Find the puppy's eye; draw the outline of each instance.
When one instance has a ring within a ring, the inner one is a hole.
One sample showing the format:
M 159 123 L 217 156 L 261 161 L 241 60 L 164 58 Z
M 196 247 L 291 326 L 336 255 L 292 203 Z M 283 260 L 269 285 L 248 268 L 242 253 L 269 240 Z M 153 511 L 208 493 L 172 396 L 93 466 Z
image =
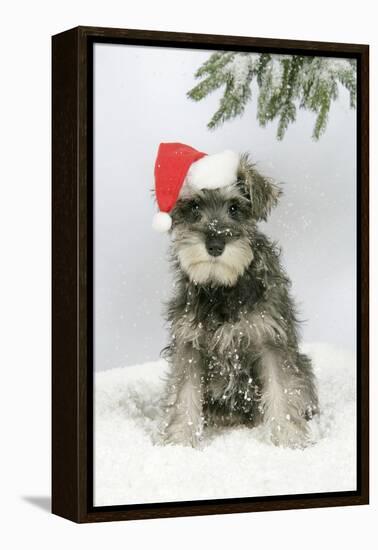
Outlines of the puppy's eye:
M 198 203 L 195 201 L 194 201 L 190 203 L 190 213 L 192 221 L 198 221 L 201 217 L 201 212 L 199 203 Z
M 236 203 L 232 203 L 229 207 L 228 210 L 229 214 L 231 217 L 235 217 L 239 211 L 239 207 Z

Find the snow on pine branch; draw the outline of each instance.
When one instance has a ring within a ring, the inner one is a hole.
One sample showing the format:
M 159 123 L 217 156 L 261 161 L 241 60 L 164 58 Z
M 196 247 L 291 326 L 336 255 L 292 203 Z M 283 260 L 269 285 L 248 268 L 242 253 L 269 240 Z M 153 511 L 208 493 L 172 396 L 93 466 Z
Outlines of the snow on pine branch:
M 290 123 L 295 122 L 298 109 L 306 109 L 317 114 L 312 138 L 319 139 L 326 128 L 331 103 L 337 99 L 340 85 L 344 86 L 349 92 L 351 109 L 356 107 L 356 68 L 354 60 L 316 57 L 227 52 L 215 52 L 199 69 L 194 76 L 202 81 L 188 92 L 188 97 L 198 102 L 217 89 L 224 89 L 218 108 L 207 125 L 211 129 L 217 128 L 225 122 L 243 114 L 247 104 L 252 98 L 252 86 L 254 79 L 258 85 L 257 114 L 258 123 L 262 126 L 276 119 L 278 120 L 277 138 L 282 139 Z

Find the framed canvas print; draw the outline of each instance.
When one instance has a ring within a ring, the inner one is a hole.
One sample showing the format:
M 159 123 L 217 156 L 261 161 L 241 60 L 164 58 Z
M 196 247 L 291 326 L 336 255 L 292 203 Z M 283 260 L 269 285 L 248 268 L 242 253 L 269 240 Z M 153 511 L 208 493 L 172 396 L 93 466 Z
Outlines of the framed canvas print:
M 362 45 L 80 27 L 53 36 L 53 365 L 52 512 L 77 522 L 83 522 L 365 504 L 368 498 L 368 46 Z

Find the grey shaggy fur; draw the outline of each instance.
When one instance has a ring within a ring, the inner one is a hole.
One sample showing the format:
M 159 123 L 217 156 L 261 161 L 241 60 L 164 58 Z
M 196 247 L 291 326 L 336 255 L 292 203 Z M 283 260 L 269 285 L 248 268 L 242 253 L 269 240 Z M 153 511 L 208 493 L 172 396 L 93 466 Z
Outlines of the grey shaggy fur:
M 316 387 L 310 359 L 298 350 L 298 321 L 294 304 L 289 291 L 290 281 L 280 263 L 280 250 L 257 228 L 257 222 L 265 220 L 281 194 L 280 188 L 259 173 L 246 155 L 241 155 L 237 182 L 227 187 L 211 190 L 192 190 L 178 200 L 172 214 L 172 261 L 176 277 L 175 292 L 169 304 L 167 314 L 171 333 L 170 344 L 163 352 L 170 365 L 163 408 L 165 415 L 160 432 L 163 443 L 199 446 L 204 428 L 237 425 L 255 426 L 261 423 L 265 424 L 275 445 L 304 448 L 308 442 L 307 420 L 319 410 Z

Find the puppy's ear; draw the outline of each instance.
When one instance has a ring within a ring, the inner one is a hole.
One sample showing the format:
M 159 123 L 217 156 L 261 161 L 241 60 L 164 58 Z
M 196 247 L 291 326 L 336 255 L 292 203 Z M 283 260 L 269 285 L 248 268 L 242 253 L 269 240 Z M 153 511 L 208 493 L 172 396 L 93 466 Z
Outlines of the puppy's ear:
M 250 162 L 247 154 L 241 156 L 238 171 L 238 179 L 239 183 L 242 187 L 244 192 L 248 197 L 251 203 L 252 215 L 257 221 L 262 220 L 266 221 L 271 209 L 277 205 L 278 200 L 282 193 L 280 188 L 268 178 L 262 175 L 256 170 L 254 165 Z

